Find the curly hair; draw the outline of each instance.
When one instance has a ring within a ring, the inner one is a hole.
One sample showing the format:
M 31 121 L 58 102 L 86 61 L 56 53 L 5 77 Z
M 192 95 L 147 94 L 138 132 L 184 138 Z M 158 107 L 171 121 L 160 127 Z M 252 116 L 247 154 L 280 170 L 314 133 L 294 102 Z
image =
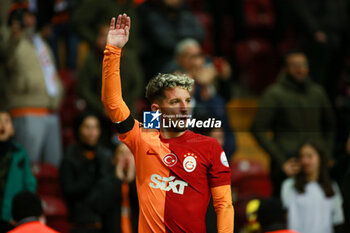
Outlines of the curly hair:
M 175 73 L 171 74 L 159 74 L 150 80 L 146 87 L 146 98 L 152 103 L 158 100 L 158 101 L 163 99 L 164 98 L 165 98 L 164 90 L 169 88 L 180 87 L 190 92 L 191 92 L 192 89 L 194 84 L 194 80 L 190 78 L 186 75 L 184 74 Z

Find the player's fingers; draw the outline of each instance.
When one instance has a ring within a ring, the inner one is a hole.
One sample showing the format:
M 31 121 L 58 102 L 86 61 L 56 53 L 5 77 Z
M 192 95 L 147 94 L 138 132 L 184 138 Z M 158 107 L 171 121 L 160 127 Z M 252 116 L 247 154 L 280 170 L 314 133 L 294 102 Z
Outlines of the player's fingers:
M 126 21 L 126 27 L 127 25 L 130 31 L 131 24 L 131 20 L 129 16 L 127 16 Z
M 110 22 L 110 30 L 114 30 L 115 28 L 115 17 L 113 17 Z
M 125 26 L 125 35 L 128 36 L 129 36 L 129 27 L 127 26 Z
M 117 24 L 116 25 L 116 29 L 119 29 L 121 26 L 122 16 L 120 15 L 118 15 Z
M 121 18 L 121 29 L 124 29 L 125 28 L 126 20 L 126 14 L 123 14 Z

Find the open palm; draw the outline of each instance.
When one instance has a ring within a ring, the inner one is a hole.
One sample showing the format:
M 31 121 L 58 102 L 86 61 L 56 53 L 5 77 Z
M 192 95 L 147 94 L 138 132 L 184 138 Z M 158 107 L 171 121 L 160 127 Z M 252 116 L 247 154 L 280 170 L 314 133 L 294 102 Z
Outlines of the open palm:
M 130 17 L 129 17 L 124 13 L 123 15 L 119 15 L 117 19 L 117 23 L 114 17 L 111 19 L 110 26 L 107 38 L 107 43 L 116 47 L 122 48 L 127 42 L 129 38 L 130 22 Z

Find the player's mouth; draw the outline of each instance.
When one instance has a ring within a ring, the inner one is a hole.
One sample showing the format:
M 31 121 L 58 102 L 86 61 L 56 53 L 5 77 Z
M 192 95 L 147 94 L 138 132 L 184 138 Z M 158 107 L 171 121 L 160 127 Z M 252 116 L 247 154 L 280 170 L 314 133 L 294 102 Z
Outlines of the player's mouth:
M 0 130 L 0 135 L 4 135 L 5 133 L 5 129 L 3 128 L 1 129 Z

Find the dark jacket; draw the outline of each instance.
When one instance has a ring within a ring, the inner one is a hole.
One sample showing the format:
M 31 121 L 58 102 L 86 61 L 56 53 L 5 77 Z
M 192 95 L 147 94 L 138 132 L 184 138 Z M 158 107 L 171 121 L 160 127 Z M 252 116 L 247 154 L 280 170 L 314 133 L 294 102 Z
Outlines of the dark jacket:
M 153 2 L 147 1 L 139 7 L 140 18 L 143 18 L 140 22 L 142 30 L 142 35 L 144 43 L 144 62 L 147 69 L 145 70 L 150 72 L 147 76 L 151 75 L 152 76 L 161 72 L 166 65 L 173 59 L 175 50 L 177 43 L 183 39 L 190 38 L 196 39 L 196 40 L 201 42 L 204 38 L 205 34 L 204 28 L 196 17 L 189 11 L 183 7 L 175 11 L 171 12 L 158 1 Z
M 329 37 L 337 36 L 336 33 L 342 33 L 346 32 L 348 23 L 348 17 L 346 0 L 322 0 L 324 1 L 316 0 L 293 0 L 292 3 L 294 7 L 295 11 L 295 15 L 301 28 L 307 36 L 312 36 L 317 31 L 323 31 L 327 33 Z
M 11 142 L 9 151 L 11 158 L 10 166 L 7 177 L 4 194 L 3 195 L 3 199 L 1 205 L 1 219 L 6 221 L 10 221 L 12 217 L 11 212 L 12 201 L 15 195 L 20 192 L 26 190 L 33 192 L 36 192 L 37 183 L 31 171 L 30 161 L 29 157 L 24 149 L 18 144 Z
M 143 92 L 144 75 L 139 60 L 139 55 L 140 45 L 138 33 L 138 18 L 132 0 L 119 1 L 113 0 L 87 0 L 81 2 L 73 14 L 72 19 L 77 31 L 81 38 L 89 43 L 91 50 L 79 72 L 79 82 L 78 89 L 79 95 L 87 102 L 88 110 L 97 111 L 101 114 L 104 110 L 100 99 L 102 72 L 102 63 L 103 53 L 100 58 L 94 51 L 95 41 L 98 32 L 99 26 L 108 25 L 112 17 L 116 17 L 120 14 L 125 13 L 131 18 L 131 28 L 129 41 L 123 49 L 123 56 L 121 60 L 120 71 L 123 79 L 122 86 L 124 95 L 124 99 L 133 113 L 136 100 L 142 96 Z
M 73 223 L 78 224 L 94 223 L 98 222 L 103 224 L 103 232 L 119 232 L 121 225 L 121 200 L 122 202 L 121 186 L 122 182 L 115 177 L 113 168 L 111 165 L 111 152 L 103 147 L 96 147 L 94 159 L 89 160 L 84 157 L 82 147 L 78 145 L 73 145 L 68 148 L 60 168 L 60 176 L 62 189 L 66 199 L 70 213 L 70 218 Z M 131 202 L 135 201 L 136 191 L 130 188 L 133 192 L 134 196 L 130 197 Z M 135 210 L 133 217 L 137 219 L 138 210 Z
M 91 50 L 88 54 L 85 61 L 82 66 L 79 70 L 78 79 L 78 84 L 77 86 L 80 97 L 86 100 L 87 108 L 92 111 L 98 113 L 103 116 L 105 112 L 104 107 L 101 101 L 101 91 L 102 85 L 101 81 L 102 77 L 102 70 L 103 54 L 98 54 L 98 51 Z M 142 96 L 143 90 L 143 75 L 140 69 L 138 63 L 136 65 L 137 58 L 132 50 L 128 50 L 128 52 L 123 54 L 120 67 L 121 77 L 123 78 L 122 87 L 123 92 L 127 94 L 124 95 L 124 100 L 133 112 L 135 106 L 135 102 Z
M 282 163 L 292 156 L 296 156 L 297 148 L 306 140 L 311 140 L 316 141 L 324 146 L 329 156 L 332 149 L 334 137 L 335 121 L 333 111 L 331 107 L 330 102 L 321 86 L 313 82 L 308 77 L 305 81 L 303 85 L 299 85 L 290 77 L 285 75 L 281 75 L 277 83 L 273 85 L 264 92 L 259 102 L 259 106 L 252 127 L 252 132 L 259 143 L 268 153 L 273 161 L 281 168 Z M 273 139 L 270 139 L 266 133 L 270 130 L 273 134 Z

